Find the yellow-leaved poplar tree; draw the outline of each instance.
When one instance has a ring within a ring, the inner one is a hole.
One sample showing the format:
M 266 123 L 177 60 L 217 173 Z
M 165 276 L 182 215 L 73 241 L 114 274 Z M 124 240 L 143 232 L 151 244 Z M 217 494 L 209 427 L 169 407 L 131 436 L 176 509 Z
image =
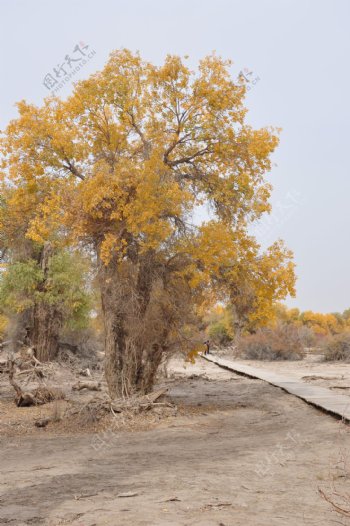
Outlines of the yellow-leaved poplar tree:
M 68 243 L 83 243 L 93 249 L 97 259 L 105 331 L 106 377 L 111 396 L 127 395 L 136 391 L 148 392 L 152 387 L 157 369 L 164 357 L 180 347 L 191 347 L 189 326 L 194 323 L 196 308 L 209 296 L 230 297 L 235 308 L 245 310 L 236 291 L 237 283 L 243 282 L 246 292 L 255 296 L 248 310 L 260 309 L 261 316 L 267 316 L 271 298 L 281 298 L 294 290 L 294 273 L 290 253 L 279 242 L 262 255 L 255 239 L 248 235 L 249 226 L 269 210 L 270 185 L 263 179 L 271 166 L 270 156 L 278 144 L 277 132 L 271 128 L 254 129 L 245 122 L 246 110 L 244 106 L 245 85 L 242 79 L 235 81 L 230 76 L 230 62 L 213 55 L 204 58 L 193 72 L 179 56 L 167 56 L 162 66 L 156 66 L 143 60 L 139 55 L 124 49 L 113 52 L 104 69 L 76 85 L 73 93 L 66 101 L 49 97 L 41 108 L 20 102 L 18 119 L 10 123 L 2 142 L 6 175 L 16 187 L 30 183 L 49 185 L 25 235 L 39 242 L 47 241 L 59 231 Z M 210 206 L 212 219 L 200 226 L 194 225 L 195 210 L 204 203 Z

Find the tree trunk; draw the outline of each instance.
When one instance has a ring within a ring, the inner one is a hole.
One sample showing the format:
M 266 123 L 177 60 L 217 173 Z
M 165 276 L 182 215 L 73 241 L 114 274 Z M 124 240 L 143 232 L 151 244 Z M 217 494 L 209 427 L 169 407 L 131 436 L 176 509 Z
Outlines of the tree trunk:
M 118 290 L 118 281 L 117 264 L 113 260 L 109 265 L 105 265 L 100 261 L 100 277 L 101 300 L 104 323 L 104 339 L 105 361 L 105 376 L 111 398 L 126 396 L 127 395 L 123 372 L 126 345 L 125 336 L 125 324 L 122 309 L 122 298 Z
M 137 386 L 140 391 L 144 394 L 151 392 L 153 388 L 156 374 L 161 363 L 162 358 L 164 351 L 163 347 L 157 343 L 152 345 L 151 349 L 144 353 L 144 357 L 139 374 L 137 380 Z
M 62 325 L 62 316 L 59 310 L 53 305 L 43 302 L 39 302 L 34 305 L 33 314 L 33 327 L 30 335 L 36 354 L 37 360 L 44 362 L 54 359 L 57 354 L 59 347 L 59 336 Z M 40 265 L 44 274 L 44 279 L 40 286 L 40 290 L 44 291 L 47 284 L 46 282 L 50 259 L 53 253 L 52 246 L 46 242 L 40 254 Z
M 59 347 L 59 335 L 62 324 L 60 313 L 52 306 L 44 303 L 35 305 L 34 310 L 33 328 L 31 337 L 33 345 L 35 349 L 36 356 L 39 361 L 44 362 L 54 359 L 57 354 Z
M 141 328 L 147 326 L 146 312 L 150 301 L 152 282 L 152 254 L 148 254 L 133 267 L 131 263 L 127 271 L 119 269 L 117 261 L 111 261 L 107 266 L 100 262 L 99 274 L 102 306 L 105 334 L 105 376 L 111 398 L 129 396 L 137 392 L 144 394 L 148 393 L 152 390 L 156 373 L 161 362 L 165 347 L 161 342 L 153 342 L 144 341 Z M 160 327 L 160 341 L 163 333 Z M 131 322 L 133 328 L 129 329 Z

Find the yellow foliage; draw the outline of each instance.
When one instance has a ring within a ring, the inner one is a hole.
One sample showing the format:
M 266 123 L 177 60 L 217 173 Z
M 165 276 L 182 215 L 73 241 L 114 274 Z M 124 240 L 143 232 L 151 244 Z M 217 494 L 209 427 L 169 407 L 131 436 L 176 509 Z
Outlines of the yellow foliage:
M 342 327 L 339 323 L 336 317 L 332 314 L 327 314 L 317 313 L 310 311 L 306 311 L 301 314 L 301 319 L 304 324 L 313 329 L 315 333 L 319 335 L 336 334 L 342 332 Z
M 84 243 L 95 250 L 98 258 L 105 265 L 120 264 L 124 261 L 139 262 L 143 254 L 153 254 L 160 277 L 165 269 L 192 289 L 195 304 L 229 299 L 237 315 L 246 319 L 252 324 L 259 324 L 273 317 L 273 303 L 294 292 L 295 279 L 291 253 L 279 241 L 262 254 L 256 240 L 247 233 L 249 225 L 270 210 L 269 198 L 272 187 L 263 179 L 271 167 L 270 157 L 278 143 L 277 130 L 266 128 L 255 130 L 245 122 L 244 85 L 231 79 L 229 68 L 231 63 L 213 54 L 200 61 L 197 71 L 191 71 L 178 56 L 167 56 L 163 65 L 155 66 L 123 48 L 112 53 L 104 69 L 76 84 L 73 94 L 65 101 L 49 97 L 40 108 L 22 101 L 18 105 L 19 117 L 10 123 L 1 141 L 1 152 L 4 157 L 4 187 L 9 194 L 7 216 L 0 216 L 0 227 L 6 223 L 9 233 L 21 230 L 23 236 L 40 243 L 47 240 L 72 244 Z M 196 205 L 210 204 L 213 219 L 197 228 L 192 222 Z

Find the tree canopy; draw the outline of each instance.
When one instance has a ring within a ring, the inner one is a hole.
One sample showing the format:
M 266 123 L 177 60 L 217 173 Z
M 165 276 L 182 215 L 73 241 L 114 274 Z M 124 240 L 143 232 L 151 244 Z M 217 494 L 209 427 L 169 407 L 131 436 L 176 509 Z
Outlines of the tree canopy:
M 270 185 L 264 178 L 271 168 L 271 155 L 278 143 L 278 130 L 271 128 L 254 129 L 246 123 L 245 88 L 244 79 L 231 80 L 230 63 L 214 54 L 201 60 L 196 71 L 192 71 L 179 56 L 167 56 L 163 65 L 157 66 L 142 59 L 139 54 L 123 49 L 112 53 L 104 69 L 76 85 L 71 96 L 64 100 L 49 97 L 40 108 L 22 101 L 18 105 L 19 117 L 10 123 L 1 141 L 3 160 L 3 187 L 11 194 L 6 202 L 6 214 L 0 214 L 0 226 L 8 232 L 7 241 L 10 246 L 19 231 L 16 225 L 21 224 L 20 236 L 40 245 L 87 247 L 96 255 L 105 325 L 106 377 L 112 394 L 128 393 L 137 388 L 146 391 L 151 387 L 155 372 L 164 355 L 177 346 L 190 346 L 189 328 L 199 307 L 203 302 L 230 298 L 238 323 L 268 317 L 274 301 L 294 293 L 295 278 L 291 252 L 279 240 L 263 253 L 256 239 L 249 234 L 251 224 L 270 211 Z M 196 210 L 205 203 L 210 207 L 211 217 L 201 224 L 195 224 Z

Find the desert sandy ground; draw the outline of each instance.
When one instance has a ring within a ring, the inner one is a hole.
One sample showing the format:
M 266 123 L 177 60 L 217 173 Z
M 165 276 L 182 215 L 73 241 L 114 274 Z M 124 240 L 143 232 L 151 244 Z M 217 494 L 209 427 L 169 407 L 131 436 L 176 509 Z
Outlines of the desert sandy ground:
M 18 525 L 131 526 L 208 526 L 289 526 L 350 524 L 336 515 L 318 493 L 320 487 L 329 494 L 334 490 L 349 492 L 350 478 L 343 468 L 348 449 L 350 457 L 350 427 L 267 383 L 238 376 L 199 358 L 195 365 L 184 365 L 179 360 L 171 362 L 169 379 L 165 381 L 169 388 L 169 397 L 181 410 L 144 428 L 129 430 L 108 430 L 103 433 L 76 432 L 71 434 L 51 427 L 20 433 L 15 432 L 20 409 L 13 406 L 11 426 L 0 425 L 0 524 Z M 350 367 L 318 368 L 305 369 L 295 364 L 259 364 L 264 367 L 283 367 L 283 372 L 304 376 L 310 375 L 332 376 L 350 373 Z M 7 402 L 0 405 L 0 414 L 8 412 Z

